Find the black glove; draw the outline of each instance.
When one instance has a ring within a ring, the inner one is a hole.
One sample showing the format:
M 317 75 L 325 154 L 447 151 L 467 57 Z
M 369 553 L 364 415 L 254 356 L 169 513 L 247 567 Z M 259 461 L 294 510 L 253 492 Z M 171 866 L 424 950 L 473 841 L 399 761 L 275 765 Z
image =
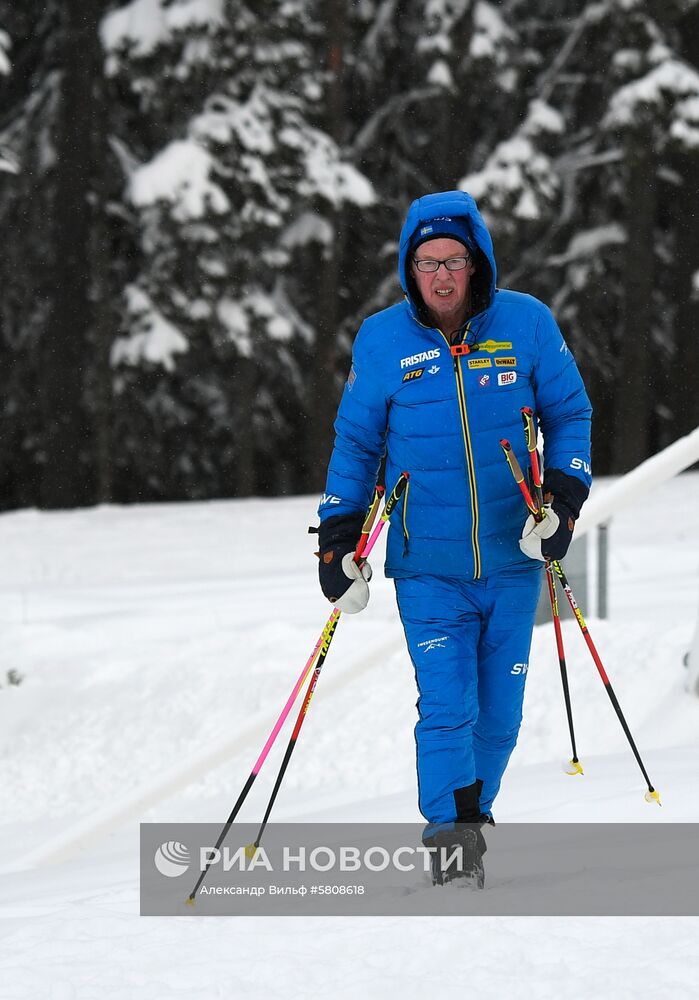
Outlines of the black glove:
M 364 521 L 364 515 L 353 513 L 331 517 L 321 523 L 318 530 L 319 540 L 319 578 L 321 589 L 325 597 L 336 606 L 342 597 L 357 580 L 359 573 L 350 577 L 343 567 L 343 560 L 349 553 L 353 554 L 361 534 Z M 349 607 L 340 609 L 352 612 L 364 609 L 351 603 Z M 368 574 L 363 576 L 364 580 L 371 578 L 369 569 Z M 364 590 L 364 586 L 356 588 Z
M 589 493 L 589 489 L 584 482 L 557 469 L 546 470 L 544 481 L 544 492 L 545 502 L 550 504 L 551 508 L 558 518 L 559 523 L 554 533 L 542 539 L 541 546 L 542 555 L 546 558 L 557 561 L 565 557 L 572 539 L 575 523 L 580 513 L 581 508 Z

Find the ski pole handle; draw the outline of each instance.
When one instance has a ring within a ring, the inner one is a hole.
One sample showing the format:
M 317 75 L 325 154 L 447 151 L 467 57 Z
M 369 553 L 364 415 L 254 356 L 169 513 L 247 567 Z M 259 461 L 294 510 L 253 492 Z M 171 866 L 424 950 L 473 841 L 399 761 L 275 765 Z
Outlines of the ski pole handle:
M 403 471 L 400 476 L 394 488 L 386 502 L 382 518 L 385 521 L 389 520 L 392 513 L 395 507 L 408 486 L 410 475 L 407 471 Z
M 381 501 L 385 493 L 385 488 L 381 485 L 377 485 L 375 489 L 374 497 L 371 505 L 368 510 L 356 548 L 353 561 L 359 565 L 363 561 L 362 556 L 365 550 L 370 534 L 372 528 L 376 519 Z
M 404 471 L 401 474 L 393 490 L 385 502 L 384 510 L 369 539 L 363 551 L 363 556 L 367 558 L 378 539 L 384 525 L 389 519 L 401 497 L 407 488 L 410 476 L 408 472 Z
M 529 407 L 522 407 L 521 412 L 523 423 L 526 443 L 530 458 L 530 462 L 534 492 L 534 498 L 538 504 L 539 509 L 543 508 L 543 485 L 537 449 L 537 433 L 533 410 Z
M 536 450 L 537 443 L 536 440 L 536 429 L 534 421 L 534 414 L 531 407 L 522 407 L 520 412 L 522 416 L 524 427 L 525 437 L 527 448 L 530 454 Z
M 513 476 L 519 487 L 528 509 L 533 516 L 536 522 L 540 522 L 544 515 L 534 501 L 528 486 L 525 480 L 522 470 L 510 443 L 507 439 L 501 439 L 500 443 Z

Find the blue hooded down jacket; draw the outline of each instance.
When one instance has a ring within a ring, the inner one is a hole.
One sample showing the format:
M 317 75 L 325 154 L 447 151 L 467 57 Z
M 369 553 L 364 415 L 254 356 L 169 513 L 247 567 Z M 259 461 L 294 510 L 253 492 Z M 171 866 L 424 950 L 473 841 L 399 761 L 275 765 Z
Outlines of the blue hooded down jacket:
M 532 407 L 544 438 L 544 470 L 559 470 L 578 481 L 584 495 L 590 483 L 590 433 L 591 407 L 575 362 L 548 307 L 530 295 L 496 288 L 496 268 L 491 237 L 471 195 L 456 190 L 421 198 L 412 203 L 400 235 L 399 272 L 405 300 L 366 319 L 354 342 L 352 365 L 335 422 L 336 440 L 318 513 L 322 521 L 335 515 L 363 513 L 370 503 L 382 458 L 386 454 L 386 486 L 391 489 L 403 469 L 410 473 L 410 486 L 392 520 L 388 535 L 385 571 L 390 578 L 423 575 L 477 579 L 503 567 L 532 565 L 517 545 L 527 512 L 498 442 L 508 437 L 523 469 L 529 468 L 520 409 Z M 409 271 L 411 240 L 419 227 L 440 216 L 466 223 L 476 267 L 472 280 L 476 312 L 462 330 L 454 347 L 439 329 L 430 326 Z

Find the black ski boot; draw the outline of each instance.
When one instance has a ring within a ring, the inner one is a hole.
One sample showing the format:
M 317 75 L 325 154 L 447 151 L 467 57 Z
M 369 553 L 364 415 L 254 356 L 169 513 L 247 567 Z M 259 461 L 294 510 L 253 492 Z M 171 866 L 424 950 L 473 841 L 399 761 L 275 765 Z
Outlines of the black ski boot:
M 483 889 L 485 878 L 483 859 L 487 846 L 480 827 L 494 824 L 491 814 L 481 812 L 479 801 L 483 783 L 478 779 L 470 785 L 458 788 L 453 791 L 456 816 L 456 821 L 453 826 L 439 830 L 424 841 L 425 846 L 436 848 L 431 855 L 433 885 L 442 885 L 458 880 L 459 884 L 474 889 Z
M 426 847 L 433 848 L 431 853 L 432 879 L 434 886 L 455 883 L 466 888 L 479 890 L 484 888 L 485 876 L 483 858 L 487 848 L 479 824 L 457 824 L 451 829 L 440 830 L 424 842 Z

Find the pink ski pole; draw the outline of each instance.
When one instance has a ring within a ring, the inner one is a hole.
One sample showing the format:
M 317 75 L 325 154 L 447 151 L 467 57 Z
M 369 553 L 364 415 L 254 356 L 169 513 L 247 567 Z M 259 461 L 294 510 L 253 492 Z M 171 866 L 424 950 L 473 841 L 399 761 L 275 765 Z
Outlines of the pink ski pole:
M 282 711 L 279 716 L 220 834 L 215 847 L 216 851 L 220 847 L 245 800 L 275 741 L 293 705 L 319 654 L 326 656 L 341 614 L 340 609 L 334 608 Z M 409 477 L 407 473 L 403 473 L 387 502 L 384 512 L 371 533 L 371 529 L 384 491 L 382 487 L 377 487 L 373 502 L 367 514 L 355 552 L 355 560 L 358 564 L 371 552 L 391 512 L 405 488 Z M 210 867 L 210 862 L 202 872 L 187 900 L 190 905 L 194 903 L 196 895 Z
M 296 745 L 327 655 L 329 644 L 328 640 L 317 660 L 313 671 L 283 760 L 281 764 L 271 796 L 255 841 L 246 847 L 246 856 L 252 857 L 259 845 L 294 750 Z M 382 517 L 366 547 L 366 555 L 370 551 L 382 528 L 382 523 L 388 520 L 394 507 L 403 491 L 406 481 L 406 477 L 402 477 L 386 503 Z

